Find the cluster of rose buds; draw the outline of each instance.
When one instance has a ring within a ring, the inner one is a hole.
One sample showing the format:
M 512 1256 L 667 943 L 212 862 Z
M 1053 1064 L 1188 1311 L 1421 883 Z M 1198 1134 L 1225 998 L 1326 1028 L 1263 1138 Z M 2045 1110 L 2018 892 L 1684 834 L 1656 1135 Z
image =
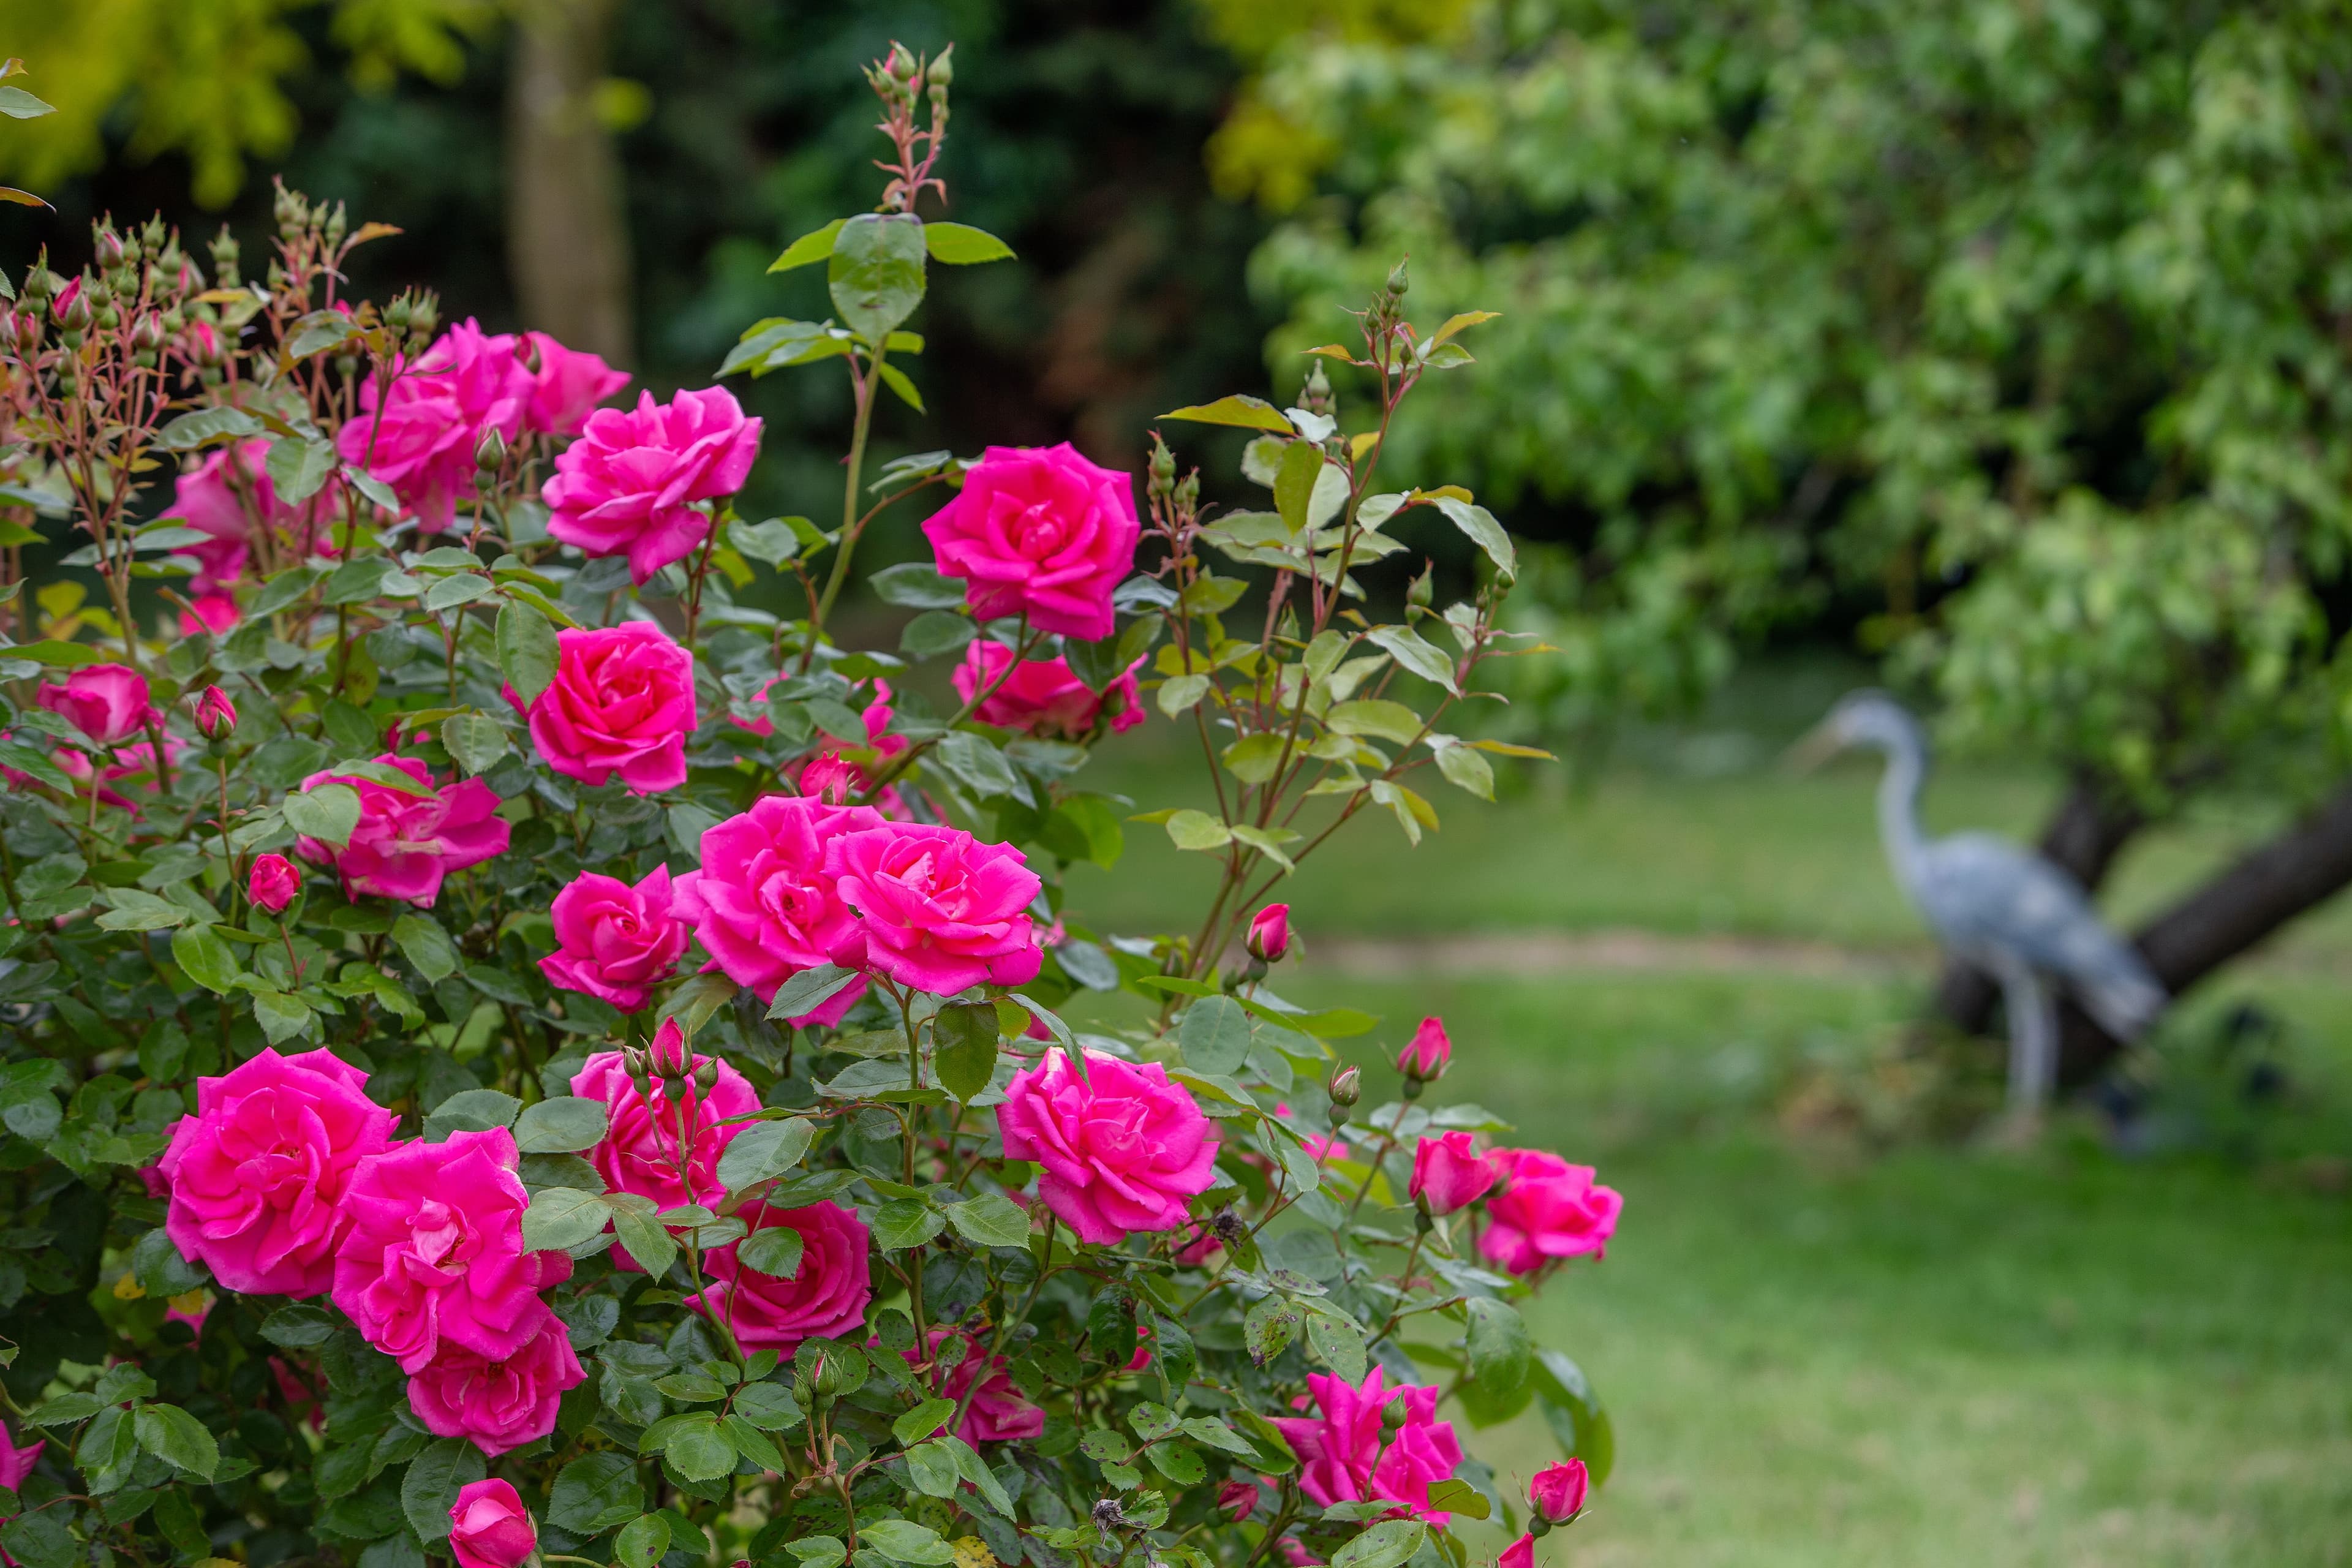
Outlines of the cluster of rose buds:
M 662 1096 L 673 1101 L 683 1099 L 690 1081 L 699 1096 L 707 1096 L 718 1082 L 719 1064 L 716 1058 L 695 1058 L 686 1048 L 683 1035 L 675 1019 L 665 1020 L 647 1047 L 625 1046 L 621 1052 L 624 1068 L 640 1097 L 650 1100 L 655 1093 L 654 1084 L 660 1083 Z

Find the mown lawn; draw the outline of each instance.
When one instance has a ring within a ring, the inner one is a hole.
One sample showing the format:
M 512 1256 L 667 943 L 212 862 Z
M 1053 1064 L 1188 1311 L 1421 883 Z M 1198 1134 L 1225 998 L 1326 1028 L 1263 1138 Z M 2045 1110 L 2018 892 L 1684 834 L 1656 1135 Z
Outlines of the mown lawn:
M 1465 967 L 1363 976 L 1309 963 L 1280 978 L 1300 1002 L 1349 1002 L 1384 1017 L 1361 1051 L 1384 1098 L 1393 1080 L 1376 1061 L 1425 1012 L 1445 1016 L 1460 1064 L 1442 1090 L 1509 1114 L 1526 1137 L 1596 1163 L 1629 1203 L 1609 1258 L 1556 1281 L 1533 1310 L 1544 1333 L 1582 1362 L 1617 1421 L 1620 1470 L 1590 1519 L 1543 1548 L 1543 1565 L 2314 1564 L 2352 1562 L 2352 1220 L 2333 1156 L 2352 1153 L 2352 994 L 2328 963 L 2352 946 L 2352 915 L 2330 913 L 2198 999 L 2172 1032 L 2177 1081 L 2221 1006 L 2252 1000 L 2284 1021 L 2284 1107 L 2259 1114 L 2233 1104 L 2234 1078 L 2168 1103 L 2188 1136 L 2168 1153 L 2130 1160 L 2110 1152 L 2091 1112 L 2074 1111 L 2033 1151 L 2000 1153 L 1951 1139 L 1877 1142 L 1790 1130 L 1790 1095 L 1814 1071 L 1853 1072 L 1916 1006 L 1932 971 L 1920 931 L 1886 882 L 1867 815 L 1872 770 L 1847 766 L 1811 779 L 1677 767 L 1672 742 L 1575 792 L 1533 790 L 1497 807 L 1447 795 L 1444 833 L 1408 852 L 1390 823 L 1370 822 L 1289 888 L 1306 939 L 1607 929 L 1802 938 L 1876 952 L 1885 962 L 1823 978 L 1787 971 L 1496 973 Z M 1135 826 L 1122 877 L 1076 880 L 1073 910 L 1110 931 L 1155 930 L 1193 908 L 1204 867 Z M 2261 824 L 2221 812 L 2141 846 L 2124 868 L 2114 902 L 2127 913 L 2155 906 Z M 1934 822 L 2027 831 L 2053 793 L 2046 780 L 1982 764 L 1947 771 L 1930 800 Z M 1183 793 L 1198 766 L 1146 746 L 1106 775 L 1144 809 Z M 1501 1469 L 1523 1476 L 1550 1447 L 1534 1429 L 1484 1433 L 1477 1446 Z M 1684 743 L 1684 756 L 1768 758 L 1782 737 L 1765 728 Z M 2215 1093 L 2241 1142 L 2196 1138 Z

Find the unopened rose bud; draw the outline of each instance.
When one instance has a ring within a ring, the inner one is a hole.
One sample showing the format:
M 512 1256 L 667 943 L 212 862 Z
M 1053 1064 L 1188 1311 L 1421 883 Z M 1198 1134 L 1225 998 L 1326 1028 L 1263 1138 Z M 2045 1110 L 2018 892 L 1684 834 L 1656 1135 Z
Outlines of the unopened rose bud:
M 1451 1043 L 1440 1018 L 1433 1016 L 1423 1019 L 1411 1041 L 1401 1052 L 1397 1059 L 1398 1069 L 1408 1079 L 1408 1097 L 1418 1092 L 1417 1087 L 1442 1077 L 1450 1065 Z
M 1245 948 L 1252 957 L 1265 963 L 1279 963 L 1286 955 L 1290 946 L 1289 907 L 1286 902 L 1265 906 L 1252 919 L 1245 939 Z
M 475 460 L 478 470 L 485 474 L 494 474 L 504 466 L 507 455 L 507 445 L 500 432 L 494 427 L 485 431 L 477 445 L 475 451 Z
M 1387 292 L 1392 297 L 1402 298 L 1409 290 L 1410 285 L 1406 260 L 1401 259 L 1393 268 L 1388 277 L 1386 284 Z
M 1353 1064 L 1339 1068 L 1331 1075 L 1328 1084 L 1328 1093 L 1335 1107 L 1352 1108 L 1360 1100 L 1361 1069 Z
M 164 339 L 163 328 L 161 319 L 154 311 L 142 312 L 133 326 L 131 339 L 133 349 L 151 353 L 160 348 Z
M 902 82 L 911 81 L 917 74 L 917 63 L 915 58 L 903 45 L 894 41 L 888 59 L 887 68 L 891 75 Z
M 325 242 L 331 248 L 340 245 L 347 230 L 347 215 L 345 204 L 338 202 L 327 220 L 324 232 Z
M 86 330 L 91 321 L 91 311 L 85 293 L 83 279 L 77 277 L 57 292 L 51 301 L 51 312 L 61 327 L 74 331 Z
M 1260 1487 L 1255 1481 L 1227 1481 L 1220 1488 L 1216 1507 L 1227 1514 L 1230 1522 L 1238 1524 L 1247 1520 L 1255 1510 L 1260 1499 Z
M 417 299 L 412 309 L 410 331 L 413 337 L 421 342 L 431 338 L 437 326 L 437 303 L 431 296 Z
M 692 1068 L 686 1048 L 683 1033 L 675 1017 L 663 1020 L 651 1043 L 647 1052 L 651 1069 L 664 1078 L 684 1078 Z
M 233 702 L 217 685 L 208 685 L 199 699 L 194 714 L 196 727 L 206 739 L 217 742 L 233 732 L 238 719 Z
M 211 242 L 209 248 L 214 263 L 214 268 L 222 288 L 230 289 L 239 286 L 240 279 L 238 268 L 241 249 L 225 224 L 219 235 Z
M 1196 473 L 1189 473 L 1175 485 L 1173 494 L 1174 504 L 1179 511 L 1189 513 L 1197 509 L 1199 493 L 1199 480 Z
M 1529 1485 L 1528 1498 L 1531 1513 L 1530 1532 L 1540 1535 L 1553 1527 L 1571 1522 L 1584 1510 L 1591 1479 L 1581 1459 L 1573 1459 L 1548 1465 L 1537 1473 Z
M 110 269 L 121 267 L 125 258 L 125 247 L 120 236 L 110 227 L 100 229 L 96 237 L 94 247 L 95 259 L 101 269 Z
M 696 1088 L 700 1094 L 707 1095 L 715 1088 L 718 1079 L 719 1065 L 715 1058 L 705 1059 L 695 1070 L 692 1076 Z
M 399 331 L 405 331 L 410 323 L 412 316 L 412 301 L 404 295 L 394 299 L 383 310 L 383 319 L 387 325 Z
M 1432 579 L 1433 568 L 1425 565 L 1422 573 L 1412 581 L 1408 588 L 1407 601 L 1409 605 L 1422 608 L 1427 608 L 1433 601 L 1433 590 Z
M 929 65 L 927 74 L 927 79 L 930 86 L 936 89 L 950 86 L 954 76 L 951 62 L 953 46 L 951 42 Z
M 248 877 L 247 895 L 253 904 L 273 915 L 281 912 L 301 890 L 302 879 L 300 871 L 282 855 L 270 853 L 258 856 L 254 862 Z
M 37 262 L 26 276 L 21 291 L 23 298 L 28 302 L 37 303 L 47 298 L 59 286 L 56 276 L 48 271 L 44 264 Z
M 160 213 L 151 216 L 143 228 L 142 240 L 144 248 L 151 253 L 159 252 L 169 241 L 169 231 Z

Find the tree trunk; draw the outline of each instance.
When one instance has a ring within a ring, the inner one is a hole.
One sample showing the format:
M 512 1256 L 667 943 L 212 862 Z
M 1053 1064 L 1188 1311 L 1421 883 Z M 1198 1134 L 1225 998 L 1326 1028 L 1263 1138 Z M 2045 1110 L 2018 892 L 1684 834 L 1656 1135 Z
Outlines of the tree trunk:
M 633 362 L 628 242 L 618 159 L 612 136 L 596 111 L 596 89 L 604 76 L 615 0 L 529 0 L 518 5 L 509 100 L 509 261 L 524 323 L 552 334 L 567 347 L 598 353 L 615 365 Z
M 2118 852 L 2147 822 L 2144 815 L 2089 773 L 2080 773 L 2046 826 L 2038 847 L 2041 854 L 2073 875 L 2088 892 L 2096 892 Z M 1935 1012 L 1968 1034 L 1979 1034 L 1987 1028 L 2000 994 L 1997 983 L 1982 971 L 1955 960 L 1946 960 L 1934 1005 Z
M 2284 833 L 2240 858 L 2141 929 L 2133 941 L 2161 984 L 2177 997 L 2225 963 L 2248 952 L 2289 922 L 2352 884 L 2352 785 L 2347 785 Z M 2071 1004 L 2062 1012 L 2062 1072 L 2064 1082 L 2082 1082 L 2102 1070 L 2123 1047 Z

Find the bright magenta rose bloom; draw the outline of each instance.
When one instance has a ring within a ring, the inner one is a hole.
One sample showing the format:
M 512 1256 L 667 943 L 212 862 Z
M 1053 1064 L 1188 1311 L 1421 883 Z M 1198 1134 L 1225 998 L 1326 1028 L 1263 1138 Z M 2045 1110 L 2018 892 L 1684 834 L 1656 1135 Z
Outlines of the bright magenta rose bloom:
M 1033 627 L 1093 642 L 1109 636 L 1115 627 L 1111 595 L 1130 570 L 1140 532 L 1130 475 L 1097 467 L 1066 443 L 1045 448 L 988 447 L 953 500 L 923 524 L 942 574 L 967 580 L 967 604 L 982 619 L 1026 614 Z
M 759 449 L 762 420 L 746 417 L 731 393 L 716 388 L 681 392 L 666 406 L 644 391 L 634 412 L 601 409 L 588 416 L 582 438 L 557 457 L 555 473 L 543 487 L 542 497 L 551 510 L 549 534 L 593 556 L 626 555 L 633 581 L 641 585 L 666 565 L 687 556 L 709 535 L 711 517 L 689 504 L 740 491 Z
M 1428 1488 L 1453 1476 L 1465 1457 L 1451 1423 L 1435 1419 L 1438 1388 L 1407 1384 L 1386 1390 L 1383 1369 L 1374 1366 L 1360 1388 L 1334 1374 L 1310 1373 L 1307 1379 L 1318 1416 L 1273 1417 L 1301 1461 L 1300 1488 L 1320 1506 L 1382 1498 L 1404 1504 L 1412 1516 L 1442 1527 L 1450 1521 L 1450 1513 L 1427 1508 Z M 1383 1415 L 1391 1405 L 1399 1405 L 1402 1423 L 1392 1435 L 1384 1431 Z M 1304 1397 L 1296 1403 L 1303 1410 L 1310 1402 Z
M 360 795 L 361 817 L 347 846 L 340 849 L 308 836 L 297 840 L 297 854 L 315 862 L 332 863 L 351 894 L 380 896 L 431 907 L 446 875 L 504 853 L 510 838 L 510 826 L 495 815 L 499 799 L 480 779 L 467 779 L 436 790 L 430 770 L 420 761 L 385 752 L 373 760 L 412 776 L 425 793 L 413 795 L 365 778 L 321 772 L 303 780 L 305 790 L 331 781 L 351 785 Z
M 755 802 L 751 809 L 707 829 L 700 845 L 702 867 L 676 879 L 672 908 L 678 918 L 693 924 L 696 936 L 713 958 L 709 965 L 771 1002 L 782 981 L 803 969 L 824 964 L 855 932 L 857 918 L 843 901 L 825 866 L 827 841 L 884 823 L 872 808 L 835 806 L 808 797 L 770 796 Z M 797 1026 L 835 1024 L 865 991 L 861 980 L 805 1017 L 791 1020 Z
M 1456 1130 L 1435 1137 L 1422 1136 L 1417 1142 L 1408 1194 L 1414 1199 L 1424 1200 L 1432 1215 L 1449 1215 L 1475 1202 L 1494 1186 L 1503 1172 L 1500 1160 L 1479 1152 L 1471 1133 Z
M 659 1112 L 650 1111 L 630 1080 L 621 1052 L 608 1051 L 592 1055 L 570 1083 L 573 1095 L 604 1102 L 609 1113 L 606 1135 L 586 1155 L 611 1189 L 642 1194 L 663 1209 L 688 1203 L 714 1203 L 725 1193 L 714 1172 L 720 1153 L 748 1122 L 720 1128 L 721 1120 L 748 1116 L 761 1109 L 757 1093 L 737 1069 L 722 1059 L 697 1055 L 684 1068 L 689 1076 L 680 1098 L 672 1101 L 656 1088 Z M 672 1020 L 656 1038 L 656 1050 L 676 1072 L 681 1052 Z M 693 1082 L 689 1074 L 708 1063 L 715 1063 L 716 1080 L 707 1094 Z M 680 1180 L 677 1156 L 687 1140 L 692 1142 L 685 1183 Z
M 1531 1480 L 1528 1490 L 1530 1509 L 1538 1517 L 1555 1526 L 1571 1521 L 1584 1508 L 1589 1488 L 1589 1474 L 1582 1459 L 1572 1458 L 1545 1466 Z
M 17 1447 L 5 1420 L 0 1420 L 0 1486 L 14 1490 L 21 1489 L 23 1482 L 30 1474 L 45 1445 L 45 1440 L 37 1439 L 21 1447 Z
M 409 1142 L 364 1163 L 343 1199 L 352 1222 L 336 1257 L 332 1299 L 373 1346 L 394 1356 L 412 1375 L 430 1364 L 447 1345 L 493 1360 L 504 1360 L 521 1351 L 541 1330 L 551 1310 L 537 1292 L 569 1277 L 572 1260 L 560 1251 L 524 1252 L 520 1220 L 530 1201 L 517 1171 L 520 1158 L 510 1131 L 455 1131 L 445 1143 Z
M 519 1352 L 502 1360 L 488 1359 L 452 1344 L 445 1344 L 433 1361 L 415 1374 L 407 1387 L 411 1408 L 427 1429 L 437 1436 L 467 1438 L 491 1457 L 549 1435 L 554 1428 L 562 1394 L 582 1382 L 586 1375 L 571 1344 L 566 1328 L 550 1310 L 537 1331 Z M 457 1547 L 460 1562 L 466 1561 L 464 1547 Z
M 916 989 L 948 996 L 977 984 L 1018 984 L 1036 976 L 1043 956 L 1028 908 L 1043 886 L 1019 850 L 1008 845 L 982 843 L 968 833 L 947 826 L 887 824 L 836 838 L 827 847 L 825 868 L 836 880 L 840 900 L 861 916 L 850 946 L 835 955 L 838 963 L 878 972 Z
M 1024 1399 L 1009 1379 L 1006 1357 L 984 1357 L 982 1346 L 961 1330 L 931 1329 L 927 1337 L 928 1357 L 911 1348 L 901 1353 L 911 1367 L 929 1358 L 933 1363 L 930 1392 L 935 1397 L 961 1403 L 977 1383 L 954 1435 L 969 1444 L 1031 1439 L 1043 1434 L 1045 1417 L 1044 1410 Z M 966 1358 L 950 1370 L 937 1367 L 937 1348 L 951 1335 L 965 1342 Z
M 157 1168 L 171 1194 L 164 1228 L 183 1257 L 205 1263 L 225 1289 L 243 1293 L 311 1297 L 333 1284 L 335 1249 L 351 1225 L 343 1203 L 361 1163 L 386 1148 L 396 1118 L 364 1094 L 366 1073 L 320 1048 L 285 1058 L 268 1046 L 225 1076 L 198 1079 L 196 1112 L 177 1121 Z
M 41 686 L 37 698 L 39 706 L 65 720 L 95 743 L 113 745 L 139 734 L 148 723 L 161 724 L 163 716 L 151 701 L 148 680 L 128 667 L 110 664 L 83 667 L 73 671 L 63 683 Z
M 520 1568 L 537 1548 L 537 1528 L 514 1487 L 504 1479 L 491 1479 L 473 1482 L 462 1488 L 450 1510 L 450 1547 L 461 1568 Z
M 485 434 L 494 429 L 509 446 L 519 438 L 535 388 L 532 376 L 517 356 L 518 342 L 511 334 L 485 335 L 473 319 L 452 327 L 401 373 L 380 405 L 374 378 L 360 383 L 360 416 L 349 420 L 337 435 L 339 455 L 388 484 L 427 534 L 450 528 L 460 500 L 473 493 L 476 447 Z
M 551 985 L 597 997 L 625 1012 L 646 1007 L 653 987 L 670 977 L 688 942 L 688 930 L 672 912 L 672 885 L 667 865 L 657 865 L 634 886 L 600 873 L 584 872 L 555 895 L 549 911 L 560 950 L 537 961 Z
M 199 596 L 220 594 L 244 577 L 257 520 L 269 530 L 280 555 L 297 562 L 315 552 L 333 552 L 329 526 L 341 510 L 340 482 L 332 478 L 309 499 L 296 506 L 280 501 L 265 465 L 269 441 L 257 438 L 214 449 L 194 468 L 177 476 L 173 501 L 161 515 L 208 535 L 208 542 L 181 547 L 200 564 L 189 586 Z
M 688 1302 L 705 1314 L 730 1322 L 744 1350 L 773 1349 L 787 1356 L 807 1338 L 833 1338 L 861 1325 L 871 1297 L 867 1230 L 854 1212 L 826 1200 L 804 1207 L 784 1209 L 754 1201 L 737 1212 L 752 1232 L 785 1226 L 801 1235 L 804 1249 L 795 1276 L 786 1280 L 742 1267 L 734 1243 L 707 1253 L 703 1267 L 714 1281 Z
M 257 857 L 250 869 L 247 889 L 248 897 L 255 905 L 272 914 L 280 912 L 301 892 L 302 876 L 299 868 L 283 856 L 269 852 Z
M 1041 1165 L 1040 1199 L 1088 1244 L 1117 1244 L 1131 1233 L 1171 1230 L 1186 1222 L 1188 1202 L 1213 1184 L 1219 1133 L 1185 1089 L 1169 1079 L 1160 1064 L 1135 1064 L 1088 1053 L 1087 1079 L 1082 1079 L 1058 1048 L 1011 1080 L 997 1116 L 1007 1158 L 1034 1161 Z
M 698 724 L 693 656 L 652 622 L 634 621 L 608 628 L 562 630 L 558 633 L 559 662 L 553 680 L 526 710 L 534 747 L 555 772 L 597 787 L 617 773 L 627 787 L 640 795 L 675 788 L 686 780 L 685 743 Z
M 561 436 L 577 436 L 595 406 L 627 384 L 630 375 L 612 368 L 597 354 L 566 348 L 544 331 L 532 331 L 522 334 L 522 358 L 532 386 L 523 420 L 526 429 Z
M 1523 1534 L 1502 1551 L 1497 1559 L 1496 1568 L 1534 1568 L 1534 1537 L 1530 1534 Z
M 1542 1150 L 1496 1150 L 1507 1185 L 1488 1203 L 1488 1223 L 1479 1238 L 1480 1254 L 1515 1274 L 1529 1274 L 1562 1259 L 1588 1255 L 1602 1257 L 1623 1206 L 1621 1194 L 1595 1184 L 1593 1167 L 1571 1165 L 1559 1155 Z
M 1091 732 L 1107 710 L 1110 732 L 1122 732 L 1142 722 L 1144 715 L 1135 672 L 1132 668 L 1097 695 L 1074 673 L 1065 658 L 1045 661 L 1023 660 L 974 711 L 981 722 L 1053 739 L 1078 740 Z M 956 690 L 967 702 L 996 682 L 1015 658 L 1014 651 L 983 637 L 971 643 L 951 678 Z

